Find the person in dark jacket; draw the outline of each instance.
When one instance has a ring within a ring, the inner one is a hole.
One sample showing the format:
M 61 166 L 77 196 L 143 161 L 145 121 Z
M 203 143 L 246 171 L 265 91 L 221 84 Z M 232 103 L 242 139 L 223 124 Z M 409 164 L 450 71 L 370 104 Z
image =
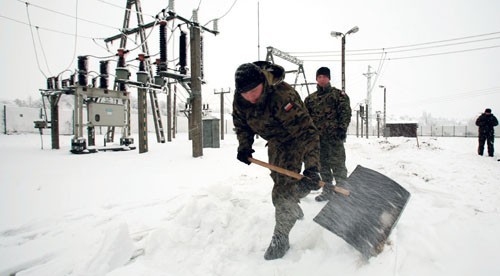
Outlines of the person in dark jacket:
M 258 135 L 267 141 L 269 163 L 296 172 L 300 172 L 304 163 L 303 177 L 300 181 L 272 171 L 271 176 L 274 183 L 272 194 L 272 201 L 275 208 L 275 226 L 271 242 L 264 255 L 265 260 L 271 260 L 283 257 L 289 248 L 289 234 L 297 219 L 303 218 L 303 213 L 299 205 L 300 198 L 305 197 L 310 191 L 319 189 L 319 134 L 298 93 L 287 83 L 283 81 L 285 74 L 284 70 L 281 66 L 262 61 L 240 65 L 235 72 L 235 93 L 233 103 L 233 120 L 239 145 L 238 146 L 237 159 L 246 164 L 251 165 L 249 159 L 254 151 L 252 147 L 255 135 Z
M 479 143 L 478 150 L 478 154 L 482 156 L 484 151 L 484 147 L 485 141 L 487 144 L 488 155 L 493 158 L 494 154 L 494 127 L 498 125 L 498 121 L 496 117 L 491 113 L 491 109 L 487 108 L 484 113 L 481 114 L 476 120 L 476 126 L 478 126 L 478 139 Z
M 347 169 L 345 164 L 346 158 L 344 143 L 345 143 L 347 130 L 351 119 L 351 113 L 350 100 L 347 94 L 343 91 L 331 86 L 330 81 L 331 77 L 329 68 L 325 67 L 321 67 L 316 71 L 317 91 L 307 96 L 304 102 L 313 120 L 314 124 L 318 127 L 320 135 L 320 151 L 321 177 L 326 184 L 323 188 L 322 193 L 315 198 L 318 201 L 324 201 L 329 199 L 333 192 L 332 187 L 334 178 L 337 185 L 341 185 L 347 179 Z

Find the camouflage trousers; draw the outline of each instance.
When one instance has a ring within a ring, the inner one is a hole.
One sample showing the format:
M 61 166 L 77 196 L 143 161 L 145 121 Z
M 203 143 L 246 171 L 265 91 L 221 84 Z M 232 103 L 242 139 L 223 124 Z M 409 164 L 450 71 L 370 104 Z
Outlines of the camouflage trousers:
M 280 233 L 287 236 L 302 212 L 299 205 L 300 198 L 307 196 L 310 191 L 301 189 L 297 180 L 285 175 L 272 171 L 270 175 L 273 180 L 274 184 L 272 192 L 272 201 L 275 208 L 275 225 L 274 234 Z M 300 173 L 304 156 L 303 147 L 298 146 L 293 143 L 281 144 L 269 142 L 268 149 L 269 163 L 286 169 L 292 171 Z
M 320 161 L 321 169 L 320 173 L 323 181 L 327 183 L 332 182 L 334 178 L 337 179 L 347 179 L 347 169 L 345 164 L 346 158 L 344 143 L 344 141 L 329 138 L 324 140 L 322 136 L 320 139 Z

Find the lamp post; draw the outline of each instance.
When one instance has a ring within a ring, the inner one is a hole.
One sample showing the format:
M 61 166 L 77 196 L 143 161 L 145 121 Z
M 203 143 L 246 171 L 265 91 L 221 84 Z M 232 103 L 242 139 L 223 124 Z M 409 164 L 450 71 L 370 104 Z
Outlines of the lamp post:
M 360 29 L 356 26 L 355 26 L 344 34 L 340 32 L 333 31 L 330 33 L 332 37 L 341 37 L 342 49 L 342 73 L 341 71 L 342 77 L 341 75 L 342 81 L 342 91 L 345 92 L 345 37 L 350 34 L 355 33 Z
M 386 87 L 382 85 L 379 85 L 379 88 L 383 88 L 384 90 L 384 108 L 383 112 L 384 116 L 383 123 L 383 136 L 386 137 Z

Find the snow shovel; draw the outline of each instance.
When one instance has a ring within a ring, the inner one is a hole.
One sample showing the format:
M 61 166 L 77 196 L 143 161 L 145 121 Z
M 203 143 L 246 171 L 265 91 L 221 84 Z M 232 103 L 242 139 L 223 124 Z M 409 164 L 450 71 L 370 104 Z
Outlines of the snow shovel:
M 251 162 L 277 172 L 281 174 L 289 176 L 298 180 L 302 179 L 304 176 L 298 173 L 279 167 L 250 157 L 247 159 Z M 347 190 L 341 187 L 333 186 L 333 190 L 337 193 L 341 194 L 345 196 L 349 196 L 350 192 Z M 320 180 L 319 185 L 321 187 L 325 186 L 325 182 L 321 181 Z
M 313 220 L 328 230 L 339 236 L 361 253 L 366 260 L 373 256 L 378 255 L 383 249 L 387 239 L 400 217 L 410 197 L 410 193 L 397 183 L 389 178 L 373 170 L 358 165 L 346 181 L 339 184 L 351 191 L 350 196 L 346 197 L 333 194 L 330 200 Z

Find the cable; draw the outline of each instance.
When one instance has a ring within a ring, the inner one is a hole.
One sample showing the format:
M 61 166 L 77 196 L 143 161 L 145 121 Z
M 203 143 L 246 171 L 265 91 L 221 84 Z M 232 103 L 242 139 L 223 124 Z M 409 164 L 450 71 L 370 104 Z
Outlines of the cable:
M 444 52 L 439 53 L 427 54 L 422 55 L 410 56 L 394 58 L 388 58 L 388 60 L 397 60 L 415 58 L 424 57 L 441 55 L 452 54 L 465 52 L 476 51 L 480 50 L 496 48 L 500 47 L 500 45 L 493 45 L 495 46 L 490 46 L 477 48 L 461 50 Z
M 496 48 L 500 47 L 500 45 L 492 45 L 494 46 L 489 46 L 476 48 L 451 51 L 436 53 L 418 55 L 410 56 L 397 57 L 393 58 L 388 57 L 387 60 L 398 60 L 415 58 L 433 56 L 443 55 L 450 54 L 475 51 L 489 49 Z M 318 62 L 337 62 L 341 60 L 325 59 L 302 59 L 303 61 Z M 353 62 L 379 61 L 378 60 L 380 59 L 350 59 L 346 61 Z
M 74 42 L 73 55 L 71 59 L 70 58 L 70 62 L 66 68 L 63 72 L 69 69 L 72 65 L 76 56 L 77 45 L 78 39 L 78 7 L 79 1 L 77 0 L 74 2 L 76 3 L 75 8 L 75 27 Z
M 0 17 L 9 20 L 14 21 L 14 22 L 29 26 L 38 28 L 42 30 L 48 31 L 61 34 L 72 36 L 76 35 L 75 34 L 64 32 L 48 28 L 42 27 L 37 25 L 35 26 L 31 25 L 31 23 L 28 23 L 18 20 L 2 15 L 0 15 Z M 78 35 L 78 37 L 82 38 L 91 39 L 95 39 L 104 40 L 104 38 L 98 38 L 86 36 Z
M 361 49 L 347 50 L 346 53 L 353 52 L 370 52 L 377 51 L 372 54 L 377 54 L 381 52 L 381 51 L 385 51 L 393 49 L 420 46 L 424 45 L 440 43 L 452 41 L 461 40 L 479 37 L 495 35 L 500 34 L 500 30 L 496 32 L 482 34 L 463 37 L 448 39 L 444 40 L 427 42 L 407 45 L 388 47 L 381 48 Z M 305 51 L 299 52 L 301 51 L 294 52 L 292 51 L 287 53 L 297 56 L 301 56 L 299 54 L 317 54 L 326 53 L 324 54 L 333 53 L 339 53 L 340 51 Z M 448 44 L 448 46 L 453 45 L 457 45 L 469 42 L 458 42 L 460 43 Z M 430 47 L 430 48 L 435 47 L 442 47 L 439 45 Z M 500 37 L 498 37 L 491 39 L 496 39 Z M 480 40 L 473 40 L 476 41 L 482 41 Z
M 125 10 L 126 11 L 133 12 L 137 14 L 140 14 L 148 16 L 154 19 L 157 19 L 156 16 L 150 15 L 151 14 L 146 14 L 142 12 L 136 11 L 132 11 L 132 9 L 130 9 L 124 8 L 115 4 L 107 2 L 103 0 L 96 0 L 98 1 L 114 7 Z
M 35 57 L 37 62 L 38 68 L 39 70 L 45 78 L 47 78 L 46 74 L 43 71 L 40 66 L 40 64 L 38 58 L 38 54 L 36 48 L 35 40 L 33 34 L 31 22 L 29 14 L 28 5 L 30 4 L 26 3 L 26 8 L 27 16 L 29 24 L 31 36 L 32 37 L 32 41 L 35 53 Z
M 217 18 L 211 20 L 207 22 L 204 26 L 205 26 L 212 22 L 216 20 L 219 20 L 226 16 L 233 8 L 237 2 L 239 0 L 234 0 L 234 1 L 230 8 L 221 16 Z
M 153 26 L 152 25 L 151 30 L 147 36 L 145 37 L 144 41 L 141 42 L 141 44 L 137 45 L 138 46 L 134 48 L 129 50 L 129 52 L 133 51 L 137 49 L 146 43 L 149 37 L 152 33 L 154 29 L 154 28 L 159 21 L 158 19 L 155 19 Z
M 368 55 L 383 54 L 384 52 L 389 53 L 394 53 L 405 52 L 422 50 L 443 47 L 452 46 L 465 44 L 477 42 L 487 41 L 491 40 L 500 39 L 500 36 L 496 37 L 477 40 L 467 41 L 463 42 L 446 44 L 433 46 L 423 47 L 411 49 L 407 49 L 391 51 L 386 51 L 387 49 L 386 48 L 380 49 L 380 50 L 376 52 L 356 53 L 349 53 L 349 51 L 346 51 L 346 56 L 364 55 Z M 312 55 L 294 55 L 299 58 L 304 57 L 316 57 L 335 56 L 339 56 L 340 58 L 340 53 L 336 54 Z
M 40 46 L 45 63 L 46 66 L 48 71 L 49 75 L 53 75 L 49 67 L 46 55 L 43 47 L 43 42 L 42 44 L 41 38 L 39 33 L 38 28 L 36 28 L 37 31 L 37 35 Z
M 404 102 L 398 104 L 402 105 L 413 105 L 417 104 L 421 105 L 431 103 L 449 102 L 462 100 L 466 98 L 476 97 L 494 94 L 500 93 L 500 87 L 493 87 L 489 88 L 481 89 L 477 90 L 467 91 L 452 95 L 447 95 L 439 97 L 429 98 L 423 99 L 418 101 Z
M 76 16 L 71 15 L 61 12 L 47 8 L 34 4 L 29 3 L 29 2 L 18 0 L 17 1 L 19 2 L 31 5 L 32 6 L 41 9 L 54 13 L 68 17 L 75 19 L 84 21 L 90 23 L 114 29 L 120 30 L 120 28 L 117 28 L 113 26 L 108 25 L 94 21 L 88 20 L 83 18 L 79 18 Z

